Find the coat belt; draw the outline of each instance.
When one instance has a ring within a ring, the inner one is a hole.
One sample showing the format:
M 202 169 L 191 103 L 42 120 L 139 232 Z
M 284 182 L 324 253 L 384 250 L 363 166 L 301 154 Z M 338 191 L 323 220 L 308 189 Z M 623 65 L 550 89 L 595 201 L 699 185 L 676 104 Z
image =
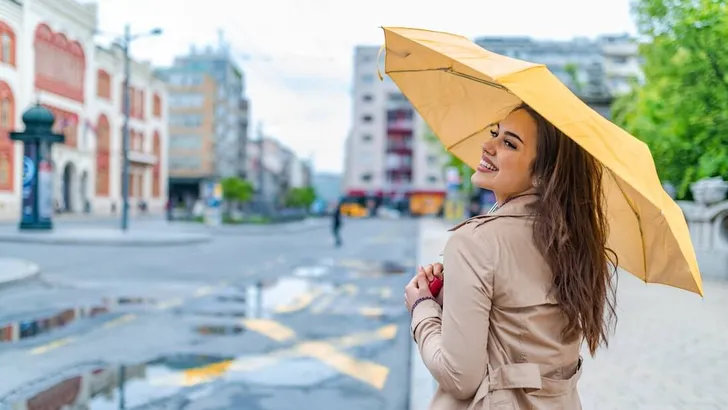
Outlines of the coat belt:
M 485 381 L 488 387 L 488 393 L 495 390 L 512 389 L 524 389 L 528 395 L 550 397 L 562 395 L 574 390 L 582 372 L 582 358 L 579 358 L 576 371 L 574 375 L 567 379 L 555 379 L 543 377 L 540 372 L 540 365 L 532 363 L 520 363 L 501 365 L 493 369 L 489 364 L 487 377 Z

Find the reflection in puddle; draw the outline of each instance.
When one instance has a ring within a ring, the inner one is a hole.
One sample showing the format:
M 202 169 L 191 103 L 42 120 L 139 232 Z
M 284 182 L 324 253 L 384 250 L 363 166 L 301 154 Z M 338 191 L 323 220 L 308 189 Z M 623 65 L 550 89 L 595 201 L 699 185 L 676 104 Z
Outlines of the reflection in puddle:
M 227 335 L 240 334 L 245 330 L 243 326 L 239 325 L 205 325 L 199 326 L 196 329 L 197 332 L 203 335 Z
M 0 343 L 15 342 L 38 336 L 63 327 L 80 320 L 93 318 L 110 312 L 113 306 L 118 305 L 126 306 L 131 305 L 141 305 L 154 302 L 150 299 L 133 297 L 120 297 L 118 298 L 106 298 L 100 303 L 96 305 L 86 306 L 79 306 L 65 309 L 33 318 L 4 323 L 0 323 Z
M 181 355 L 167 357 L 147 363 L 119 366 L 100 366 L 68 376 L 52 385 L 31 385 L 24 391 L 18 391 L 11 396 L 0 399 L 0 408 L 10 408 L 14 410 L 46 410 L 53 409 L 76 410 L 87 409 L 112 410 L 127 409 L 154 402 L 160 404 L 167 403 L 175 407 L 183 407 L 188 398 L 200 389 L 190 387 L 202 378 L 210 379 L 221 375 L 227 371 L 231 358 L 200 355 Z M 179 374 L 183 376 L 183 382 L 176 385 L 153 383 L 153 381 L 167 378 Z M 174 406 L 174 402 L 179 402 L 180 406 Z

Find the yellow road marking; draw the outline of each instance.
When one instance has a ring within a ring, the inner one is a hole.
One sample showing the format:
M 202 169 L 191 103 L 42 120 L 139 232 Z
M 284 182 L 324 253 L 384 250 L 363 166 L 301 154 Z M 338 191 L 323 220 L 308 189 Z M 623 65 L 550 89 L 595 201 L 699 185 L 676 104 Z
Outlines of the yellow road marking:
M 213 292 L 214 288 L 210 286 L 206 286 L 198 289 L 194 292 L 194 297 L 200 297 L 205 296 Z
M 364 307 L 359 310 L 359 312 L 362 316 L 369 317 L 379 317 L 384 315 L 384 311 L 382 308 L 376 307 Z
M 315 358 L 328 365 L 340 372 L 370 385 L 380 390 L 384 387 L 389 373 L 389 368 L 380 364 L 369 361 L 359 360 L 349 355 L 339 352 L 333 345 L 323 342 L 309 342 L 298 345 L 297 349 L 302 355 Z
M 389 340 L 393 340 L 396 336 L 398 329 L 397 325 L 391 324 L 379 328 L 374 331 L 360 332 L 328 340 L 326 342 L 343 349 L 353 347 L 364 345 L 378 341 Z
M 127 314 L 122 316 L 105 323 L 103 327 L 108 329 L 133 320 L 137 317 L 133 314 Z
M 59 339 L 49 343 L 34 348 L 29 352 L 33 355 L 38 355 L 46 353 L 50 351 L 66 345 L 76 340 L 70 336 L 65 338 Z
M 162 302 L 157 305 L 157 308 L 161 310 L 165 310 L 170 308 L 179 306 L 184 303 L 184 299 L 180 298 L 176 298 L 168 300 Z
M 154 385 L 177 386 L 190 386 L 210 381 L 230 372 L 246 372 L 255 371 L 278 363 L 287 358 L 294 358 L 302 355 L 315 358 L 323 362 L 318 356 L 329 348 L 341 349 L 359 346 L 378 341 L 393 339 L 397 335 L 397 325 L 387 325 L 372 331 L 360 332 L 316 342 L 308 342 L 289 348 L 277 350 L 265 355 L 247 356 L 215 363 L 174 374 L 150 379 L 150 384 Z M 384 384 L 388 371 L 386 367 L 370 362 L 362 362 L 352 358 L 347 358 L 345 354 L 337 352 L 337 356 L 330 360 L 333 368 L 344 373 L 340 368 L 348 372 L 353 371 L 360 372 L 362 377 L 356 377 L 376 387 Z M 322 344 L 326 347 L 310 347 L 311 343 Z M 309 347 L 300 347 L 305 345 L 309 343 Z
M 315 298 L 321 294 L 321 290 L 319 289 L 313 291 L 305 293 L 301 295 L 288 305 L 284 305 L 277 307 L 273 312 L 279 314 L 291 313 L 303 310 L 311 304 L 315 299 Z
M 296 337 L 295 332 L 290 328 L 281 324 L 281 323 L 271 320 L 265 319 L 244 319 L 240 323 L 250 330 L 260 333 L 270 338 L 279 342 L 287 341 Z

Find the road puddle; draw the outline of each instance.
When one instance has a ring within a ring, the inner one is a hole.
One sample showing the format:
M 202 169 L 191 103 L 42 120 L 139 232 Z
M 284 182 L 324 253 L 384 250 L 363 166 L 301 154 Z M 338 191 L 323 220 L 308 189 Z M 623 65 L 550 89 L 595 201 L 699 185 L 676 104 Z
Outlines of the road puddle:
M 112 366 L 103 365 L 86 367 L 82 370 L 39 381 L 33 384 L 10 393 L 0 398 L 0 408 L 21 409 L 78 409 L 107 410 L 129 409 L 143 405 L 153 403 L 161 408 L 180 408 L 192 398 L 200 393 L 202 382 L 211 380 L 225 373 L 233 358 L 201 355 L 179 355 L 164 357 L 150 362 L 134 365 Z M 173 378 L 177 383 L 164 383 Z
M 396 275 L 400 275 L 410 271 L 414 272 L 413 267 L 409 267 L 402 263 L 395 261 L 388 260 L 382 261 L 350 260 L 344 260 L 339 263 L 350 271 L 350 275 L 356 278 L 373 277 L 380 277 Z
M 245 328 L 240 325 L 225 325 L 222 324 L 218 325 L 206 325 L 198 326 L 195 330 L 199 333 L 203 335 L 208 335 L 212 336 L 217 335 L 236 335 L 244 332 Z
M 86 320 L 110 313 L 118 306 L 140 306 L 154 303 L 151 299 L 131 297 L 120 297 L 116 298 L 105 298 L 99 303 L 90 305 L 71 307 L 45 314 L 41 314 L 35 317 L 5 322 L 0 322 L 0 343 L 10 343 L 17 342 L 40 336 L 82 320 Z

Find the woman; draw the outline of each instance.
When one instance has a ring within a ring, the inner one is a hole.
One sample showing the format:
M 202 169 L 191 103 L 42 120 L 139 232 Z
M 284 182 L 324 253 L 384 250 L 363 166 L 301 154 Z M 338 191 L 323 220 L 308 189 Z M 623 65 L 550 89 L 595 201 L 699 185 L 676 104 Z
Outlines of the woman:
M 602 167 L 596 160 L 527 105 L 520 105 L 491 131 L 492 138 L 483 144 L 481 162 L 472 178 L 473 185 L 495 192 L 497 203 L 489 214 L 473 217 L 456 227 L 444 250 L 444 266 L 437 264 L 422 268 L 405 289 L 406 304 L 412 315 L 411 330 L 425 364 L 439 385 L 430 409 L 581 409 L 576 387 L 581 371 L 580 346 L 583 340 L 593 356 L 600 345 L 607 345 L 609 329 L 615 318 L 613 277 L 616 255 L 607 248 L 608 226 L 602 191 Z M 441 271 L 445 280 L 441 300 L 433 299 L 427 283 Z

